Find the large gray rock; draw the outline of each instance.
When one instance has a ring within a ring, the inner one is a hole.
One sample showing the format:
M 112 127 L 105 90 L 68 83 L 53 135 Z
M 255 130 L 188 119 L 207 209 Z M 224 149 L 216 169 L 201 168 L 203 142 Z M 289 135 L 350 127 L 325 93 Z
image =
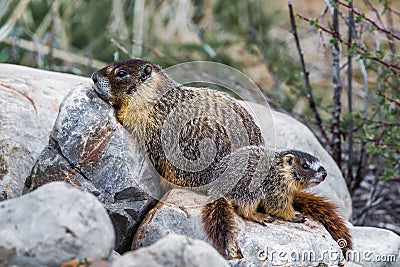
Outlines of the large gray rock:
M 0 64 L 1 71 L 0 74 L 0 140 L 8 138 L 13 139 L 16 143 L 23 144 L 30 152 L 34 158 L 38 156 L 43 148 L 47 145 L 49 135 L 57 115 L 59 104 L 68 92 L 76 85 L 84 83 L 90 83 L 90 79 L 84 77 L 73 75 L 47 71 L 27 67 L 8 64 Z
M 145 248 L 141 248 L 133 252 L 126 253 L 112 264 L 112 267 L 175 267 L 185 266 L 188 267 L 194 267 L 209 266 L 222 267 L 229 266 L 228 262 L 211 246 L 204 241 L 193 239 L 188 237 L 175 234 L 170 234 L 155 243 Z
M 400 236 L 389 230 L 371 227 L 356 227 L 350 228 L 354 239 L 354 249 L 349 253 L 350 261 L 352 261 L 366 267 L 377 267 L 400 266 Z
M 58 266 L 69 259 L 87 257 L 95 259 L 108 259 L 114 245 L 114 230 L 106 211 L 103 206 L 92 194 L 82 191 L 64 183 L 50 183 L 29 194 L 13 199 L 0 202 L 0 254 L 8 254 L 0 256 L 11 260 L 14 252 L 16 257 L 28 257 L 33 262 L 39 262 L 44 266 Z
M 266 226 L 245 220 L 237 215 L 236 222 L 239 231 L 237 238 L 239 246 L 243 255 L 243 259 L 230 262 L 234 266 L 257 266 L 270 263 L 277 266 L 307 266 L 311 264 L 317 265 L 319 261 L 336 267 L 341 254 L 339 247 L 322 225 L 317 223 L 311 219 L 307 219 L 305 223 L 291 223 L 278 220 Z M 201 206 L 208 201 L 208 197 L 186 190 L 174 189 L 166 195 L 156 207 L 149 213 L 136 233 L 132 246 L 133 249 L 148 246 L 171 233 L 175 233 L 210 242 L 206 237 L 201 221 Z M 327 252 L 332 252 L 335 256 L 329 257 Z M 303 256 L 312 254 L 311 260 Z
M 27 256 L 21 256 L 17 255 L 16 250 L 15 248 L 11 249 L 7 249 L 3 247 L 0 247 L 0 267 L 48 267 L 50 266 L 43 263 L 43 262 L 38 259 Z
M 96 195 L 104 204 L 110 215 L 116 230 L 116 251 L 125 252 L 129 247 L 134 233 L 147 211 L 155 205 L 154 197 L 159 197 L 158 184 L 158 176 L 153 169 L 148 165 L 144 155 L 140 148 L 122 126 L 117 122 L 113 112 L 108 105 L 98 97 L 90 86 L 79 86 L 66 96 L 60 107 L 60 111 L 51 133 L 48 146 L 43 150 L 34 167 L 31 175 L 26 182 L 26 191 L 31 191 L 44 184 L 53 181 L 64 181 L 78 186 Z
M 25 180 L 29 175 L 32 167 L 34 163 L 34 159 L 29 150 L 22 144 L 18 143 L 14 140 L 10 138 L 5 139 L 0 139 L 0 201 L 20 196 L 22 193 Z
M 48 142 L 48 137 L 57 115 L 59 104 L 63 98 L 74 85 L 81 83 L 88 82 L 87 78 L 72 75 L 46 71 L 21 66 L 6 64 L 0 64 L 0 142 L 0 201 L 4 199 L 16 197 L 22 194 L 23 182 L 28 175 L 34 163 L 34 161 Z

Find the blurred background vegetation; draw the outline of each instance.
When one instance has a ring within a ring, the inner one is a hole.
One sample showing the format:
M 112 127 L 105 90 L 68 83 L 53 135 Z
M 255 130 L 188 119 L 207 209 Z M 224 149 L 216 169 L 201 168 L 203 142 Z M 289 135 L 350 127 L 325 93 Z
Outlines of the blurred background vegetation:
M 202 60 L 224 63 L 244 72 L 257 84 L 275 109 L 289 113 L 308 125 L 337 162 L 343 173 L 353 199 L 353 224 L 368 225 L 388 228 L 400 234 L 400 111 L 400 71 L 398 54 L 400 39 L 400 1 L 391 0 L 361 0 L 354 2 L 350 0 L 297 0 L 293 2 L 297 31 L 305 61 L 306 73 L 303 72 L 291 25 L 286 1 L 251 0 L 247 1 L 219 0 L 167 0 L 163 1 L 127 0 L 0 0 L 0 63 L 10 63 L 87 76 L 113 61 L 137 57 L 145 58 L 165 67 L 184 62 Z M 310 91 L 317 109 L 310 108 L 310 95 Z M 339 75 L 339 81 L 332 81 L 336 70 Z M 310 87 L 305 84 L 305 76 L 310 78 Z M 334 58 L 339 59 L 339 65 L 333 65 Z M 317 120 L 316 112 L 321 118 L 321 124 Z M 339 23 L 335 26 L 335 16 Z

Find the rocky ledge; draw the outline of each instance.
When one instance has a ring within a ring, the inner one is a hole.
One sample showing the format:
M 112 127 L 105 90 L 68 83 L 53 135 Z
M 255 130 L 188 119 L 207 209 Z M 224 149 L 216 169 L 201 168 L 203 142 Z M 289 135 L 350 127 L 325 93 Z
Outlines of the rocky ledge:
M 310 219 L 303 224 L 276 221 L 265 227 L 236 217 L 236 222 L 239 229 L 238 240 L 244 259 L 227 262 L 212 248 L 203 231 L 199 218 L 199 204 L 205 201 L 204 196 L 184 190 L 172 190 L 156 204 L 161 195 L 158 183 L 158 176 L 149 164 L 139 146 L 116 120 L 108 104 L 99 99 L 92 89 L 90 80 L 86 78 L 38 70 L 13 65 L 1 64 L 0 80 L 0 266 L 73 266 L 86 261 L 95 266 L 247 266 L 296 266 L 311 265 L 338 266 L 339 260 L 332 256 L 325 257 L 324 251 L 338 252 L 339 247 L 322 226 Z M 265 139 L 278 147 L 295 148 L 314 154 L 321 159 L 329 174 L 327 180 L 312 190 L 327 197 L 340 206 L 340 212 L 347 219 L 351 217 L 351 200 L 340 171 L 306 126 L 284 114 L 272 111 L 278 135 L 269 136 L 268 126 L 259 120 Z M 347 262 L 346 266 L 398 266 L 399 260 L 400 237 L 388 230 L 366 227 L 351 227 L 354 238 L 354 263 Z M 264 106 L 248 103 L 253 112 L 261 117 L 266 111 Z M 307 259 L 301 262 L 296 255 L 314 253 L 315 257 L 322 254 L 317 260 Z M 51 182 L 62 181 L 70 184 Z M 116 251 L 125 254 L 121 257 Z

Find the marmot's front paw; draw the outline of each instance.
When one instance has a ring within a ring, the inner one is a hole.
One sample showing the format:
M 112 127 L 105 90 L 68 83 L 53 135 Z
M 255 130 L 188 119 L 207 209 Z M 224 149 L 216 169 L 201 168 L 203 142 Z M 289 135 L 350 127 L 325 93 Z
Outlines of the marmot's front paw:
M 253 214 L 252 215 L 249 219 L 258 223 L 265 226 L 274 221 L 274 218 L 267 214 L 257 212 Z

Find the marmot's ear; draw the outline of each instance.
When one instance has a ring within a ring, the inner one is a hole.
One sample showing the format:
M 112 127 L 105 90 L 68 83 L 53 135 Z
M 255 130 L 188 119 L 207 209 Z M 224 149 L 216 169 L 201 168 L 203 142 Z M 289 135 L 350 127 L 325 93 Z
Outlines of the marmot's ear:
M 286 154 L 283 158 L 283 163 L 285 167 L 285 165 L 289 166 L 293 165 L 295 156 L 292 154 Z
M 153 69 L 151 65 L 147 64 L 148 65 L 145 65 L 142 69 L 139 74 L 141 80 L 143 81 L 147 79 L 151 74 L 152 73 L 152 69 Z

